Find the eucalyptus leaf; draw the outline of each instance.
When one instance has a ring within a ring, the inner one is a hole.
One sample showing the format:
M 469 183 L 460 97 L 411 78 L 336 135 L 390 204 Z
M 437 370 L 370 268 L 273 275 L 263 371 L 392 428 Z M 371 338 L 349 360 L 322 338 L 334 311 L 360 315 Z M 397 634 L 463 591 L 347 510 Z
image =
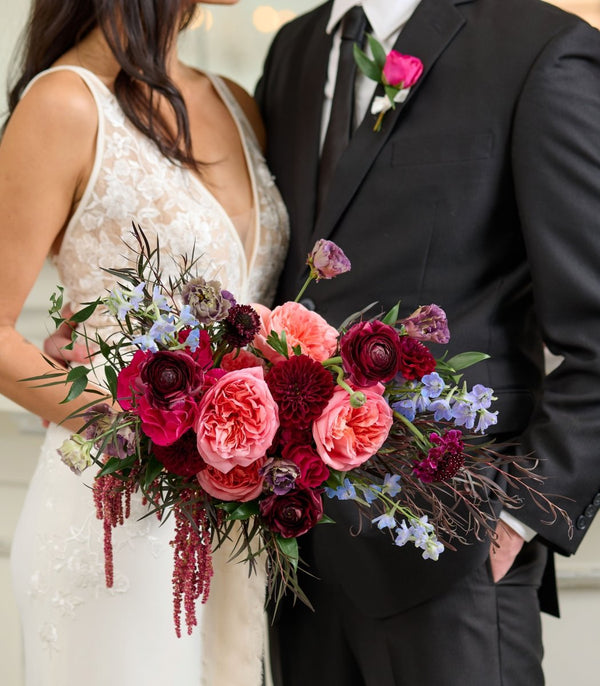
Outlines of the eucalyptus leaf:
M 371 34 L 367 34 L 367 38 L 373 55 L 375 65 L 376 65 L 380 72 L 382 72 L 386 62 L 387 56 L 383 47 Z
M 370 79 L 380 83 L 382 75 L 382 70 L 377 66 L 375 62 L 369 59 L 363 51 L 359 48 L 357 44 L 354 44 L 354 58 L 360 70 Z
M 277 545 L 281 551 L 289 561 L 295 571 L 297 570 L 299 559 L 299 552 L 297 538 L 285 538 L 278 536 L 275 538 Z
M 458 371 L 466 368 L 484 360 L 489 359 L 490 356 L 484 353 L 473 351 L 460 353 L 446 361 L 447 365 L 454 370 Z

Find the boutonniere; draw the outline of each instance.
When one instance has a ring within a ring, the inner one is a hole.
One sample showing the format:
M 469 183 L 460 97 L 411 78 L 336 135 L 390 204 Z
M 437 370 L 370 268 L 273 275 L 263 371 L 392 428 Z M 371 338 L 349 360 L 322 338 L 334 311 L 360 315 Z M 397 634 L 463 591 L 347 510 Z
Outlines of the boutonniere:
M 379 42 L 371 35 L 367 34 L 368 41 L 373 55 L 373 59 L 369 58 L 356 43 L 354 47 L 354 58 L 360 70 L 370 79 L 383 86 L 385 95 L 374 97 L 371 109 L 371 114 L 378 115 L 373 130 L 378 132 L 381 128 L 383 117 L 388 110 L 395 108 L 396 103 L 403 102 L 407 97 L 411 88 L 420 77 L 423 71 L 423 64 L 419 58 L 409 55 L 405 55 L 393 50 L 386 55 L 385 51 Z

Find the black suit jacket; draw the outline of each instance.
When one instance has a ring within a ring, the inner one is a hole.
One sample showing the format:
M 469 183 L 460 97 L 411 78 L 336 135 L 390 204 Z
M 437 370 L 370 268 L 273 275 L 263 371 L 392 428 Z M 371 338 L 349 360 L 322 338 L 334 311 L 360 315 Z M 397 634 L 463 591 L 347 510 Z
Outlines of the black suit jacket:
M 526 499 L 515 515 L 537 531 L 546 544 L 565 554 L 574 553 L 600 504 L 600 40 L 598 32 L 576 17 L 536 0 L 423 0 L 400 35 L 395 49 L 421 58 L 425 70 L 406 101 L 385 115 L 381 132 L 372 132 L 374 117 L 368 113 L 342 157 L 320 216 L 315 217 L 322 98 L 331 40 L 325 33 L 330 2 L 286 25 L 275 38 L 256 93 L 268 131 L 267 158 L 291 215 L 291 248 L 279 290 L 279 300 L 294 298 L 305 276 L 305 257 L 316 238 L 327 237 L 339 243 L 353 263 L 351 273 L 314 286 L 307 293 L 320 313 L 336 326 L 349 314 L 376 300 L 384 311 L 401 298 L 404 315 L 422 304 L 436 303 L 446 310 L 451 330 L 450 351 L 480 350 L 492 357 L 472 370 L 473 378 L 496 389 L 500 433 L 519 437 L 521 452 L 535 451 L 545 492 L 559 495 L 575 526 L 571 532 L 562 520 L 548 525 L 535 504 Z M 364 611 L 379 617 L 426 600 L 484 560 L 487 544 L 464 546 L 457 552 L 445 552 L 437 563 L 422 560 L 416 549 L 395 547 L 377 531 L 354 539 L 347 533 L 352 511 L 335 504 L 332 514 L 341 525 L 316 527 L 307 551 L 321 577 L 340 580 Z M 556 371 L 544 377 L 543 344 L 565 359 Z

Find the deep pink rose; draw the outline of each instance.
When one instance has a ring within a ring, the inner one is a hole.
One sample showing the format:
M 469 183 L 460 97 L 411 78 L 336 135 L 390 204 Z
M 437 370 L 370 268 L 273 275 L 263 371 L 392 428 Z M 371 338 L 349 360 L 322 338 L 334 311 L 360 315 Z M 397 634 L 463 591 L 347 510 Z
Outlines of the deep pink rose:
M 270 529 L 285 538 L 294 538 L 305 533 L 316 525 L 323 515 L 323 507 L 321 495 L 313 490 L 309 489 L 295 489 L 282 496 L 272 495 L 268 496 L 260 501 L 260 514 Z
M 359 322 L 353 325 L 340 339 L 340 353 L 345 371 L 348 373 L 350 382 L 355 385 L 363 387 L 368 387 L 380 382 L 384 383 L 392 379 L 398 371 L 400 354 L 400 346 L 398 333 L 393 327 L 376 320 L 371 322 Z
M 246 467 L 237 465 L 226 473 L 209 465 L 197 474 L 197 479 L 201 487 L 210 495 L 221 500 L 246 502 L 258 497 L 262 491 L 263 481 L 260 471 L 265 462 L 265 459 L 259 459 Z
M 312 446 L 308 445 L 291 444 L 283 449 L 283 457 L 295 463 L 300 468 L 300 475 L 296 480 L 296 484 L 301 487 L 308 488 L 314 488 L 323 484 L 329 477 L 329 470 L 319 455 Z
M 192 355 L 184 351 L 160 351 L 156 353 L 137 351 L 128 366 L 120 371 L 117 382 L 117 398 L 123 409 L 128 410 L 140 417 L 144 433 L 159 445 L 169 445 L 177 440 L 194 425 L 197 412 L 197 400 L 202 390 L 204 382 L 204 373 L 202 367 Z
M 254 309 L 258 312 L 261 322 L 260 330 L 254 340 L 253 345 L 264 354 L 267 359 L 273 363 L 287 358 L 276 352 L 265 342 L 272 330 L 279 334 L 285 330 L 289 354 L 293 354 L 293 348 L 299 345 L 302 353 L 319 362 L 326 360 L 334 354 L 337 346 L 338 331 L 328 324 L 318 313 L 309 310 L 299 303 L 287 302 L 271 311 L 262 305 L 253 305 Z
M 348 471 L 361 465 L 373 456 L 385 442 L 393 422 L 392 410 L 382 395 L 384 387 L 379 385 L 362 389 L 367 401 L 359 408 L 351 407 L 348 391 L 338 388 L 319 419 L 314 422 L 313 431 L 317 452 L 325 463 L 332 468 L 341 471 Z
M 226 474 L 237 465 L 246 467 L 265 455 L 271 444 L 279 426 L 277 405 L 273 399 L 264 378 L 263 368 L 253 367 L 227 373 L 208 390 L 201 401 L 196 428 L 198 439 L 198 450 L 206 462 Z
M 423 72 L 423 65 L 420 59 L 410 55 L 405 55 L 393 50 L 387 56 L 383 70 L 383 74 L 389 85 L 400 88 L 408 88 L 415 84 Z

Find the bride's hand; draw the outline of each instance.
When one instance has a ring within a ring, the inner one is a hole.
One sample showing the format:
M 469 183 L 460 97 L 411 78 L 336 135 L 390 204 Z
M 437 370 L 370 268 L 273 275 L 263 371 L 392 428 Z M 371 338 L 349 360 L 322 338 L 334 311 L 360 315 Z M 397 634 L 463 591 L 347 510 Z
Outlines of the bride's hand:
M 91 351 L 89 347 L 82 343 L 76 343 L 71 347 L 67 348 L 66 346 L 70 345 L 72 340 L 72 332 L 76 325 L 69 322 L 72 312 L 66 305 L 61 312 L 61 315 L 65 320 L 56 330 L 44 340 L 43 345 L 44 354 L 59 364 L 65 366 L 69 366 L 73 363 L 83 364 L 89 361 Z

